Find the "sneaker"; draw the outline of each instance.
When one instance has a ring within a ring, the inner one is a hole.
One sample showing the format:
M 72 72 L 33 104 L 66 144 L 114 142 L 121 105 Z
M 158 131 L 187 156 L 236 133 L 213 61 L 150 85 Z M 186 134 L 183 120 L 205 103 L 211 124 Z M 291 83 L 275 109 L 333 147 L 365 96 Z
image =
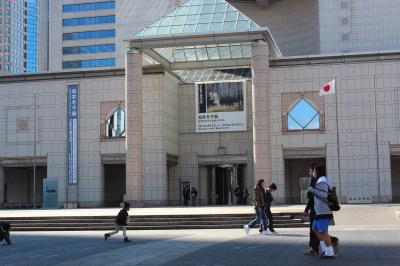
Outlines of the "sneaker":
M 335 257 L 334 253 L 333 255 L 327 255 L 324 253 L 319 257 L 326 259 L 331 259 L 335 258 Z
M 319 253 L 315 251 L 311 248 L 310 249 L 304 252 L 303 251 L 303 255 L 309 256 L 310 255 L 316 255 Z
M 278 232 L 276 230 L 272 229 L 270 229 L 270 232 L 273 234 L 278 234 Z
M 322 251 L 321 257 L 324 258 L 332 258 L 336 255 L 335 254 L 333 250 L 332 246 L 327 246 L 324 251 L 323 253 Z
M 248 225 L 244 225 L 243 227 L 246 234 L 246 235 L 250 235 L 249 234 L 250 229 Z
M 268 235 L 272 235 L 272 232 L 268 229 L 262 232 L 262 234 L 263 236 Z
M 128 243 L 133 241 L 129 240 L 126 236 L 124 239 L 124 243 Z
M 104 234 L 105 241 L 107 241 L 110 236 L 107 232 L 106 234 Z

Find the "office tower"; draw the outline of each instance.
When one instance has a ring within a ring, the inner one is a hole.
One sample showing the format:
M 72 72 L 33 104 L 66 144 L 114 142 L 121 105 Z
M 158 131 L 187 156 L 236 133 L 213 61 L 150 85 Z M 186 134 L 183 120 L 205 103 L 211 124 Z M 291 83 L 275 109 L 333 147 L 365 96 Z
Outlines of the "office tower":
M 27 1 L 23 0 L 16 0 L 12 1 L 8 0 L 0 0 L 0 73 L 1 75 L 13 73 L 21 73 L 25 72 L 27 64 Z

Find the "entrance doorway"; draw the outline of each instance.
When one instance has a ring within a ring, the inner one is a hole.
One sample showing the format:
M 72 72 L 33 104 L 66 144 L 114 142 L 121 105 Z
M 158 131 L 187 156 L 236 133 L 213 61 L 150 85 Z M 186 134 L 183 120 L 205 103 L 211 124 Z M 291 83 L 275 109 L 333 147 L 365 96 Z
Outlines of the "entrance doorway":
M 300 204 L 306 200 L 306 191 L 308 187 L 309 182 L 308 175 L 308 171 L 309 167 L 312 163 L 316 163 L 320 165 L 326 165 L 326 158 L 296 158 L 292 159 L 285 159 L 285 204 Z
M 216 204 L 219 205 L 225 205 L 230 203 L 231 184 L 232 174 L 232 168 L 227 168 L 217 167 L 216 170 Z
M 391 176 L 392 196 L 392 202 L 396 203 L 400 203 L 400 156 L 391 156 Z
M 244 181 L 244 171 L 245 165 L 232 165 L 228 164 L 220 166 L 215 166 L 208 168 L 212 171 L 208 171 L 210 185 L 209 188 L 209 204 L 224 205 L 232 204 L 235 202 L 234 197 L 234 190 L 237 185 L 243 192 L 245 182 Z
M 104 164 L 104 207 L 119 207 L 121 202 L 123 202 L 126 191 L 126 172 L 125 164 Z
M 34 183 L 33 178 L 34 174 L 33 171 L 33 167 L 4 167 L 4 206 L 7 208 L 33 208 L 34 200 L 34 189 L 33 187 Z M 36 207 L 41 209 L 43 200 L 43 179 L 47 178 L 47 166 L 36 166 L 36 184 L 35 188 L 36 198 Z

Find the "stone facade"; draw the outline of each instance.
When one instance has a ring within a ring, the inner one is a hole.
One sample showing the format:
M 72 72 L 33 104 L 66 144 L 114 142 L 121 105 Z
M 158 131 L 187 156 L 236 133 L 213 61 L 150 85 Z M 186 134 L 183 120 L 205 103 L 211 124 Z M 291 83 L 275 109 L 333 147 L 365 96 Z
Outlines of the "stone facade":
M 293 186 L 287 179 L 284 166 L 288 159 L 326 161 L 328 175 L 340 190 L 343 202 L 390 202 L 399 177 L 393 176 L 399 171 L 391 166 L 396 160 L 400 144 L 399 105 L 400 96 L 398 90 L 400 69 L 399 54 L 392 54 L 392 60 L 378 59 L 371 54 L 357 57 L 324 57 L 311 59 L 286 58 L 270 60 L 268 84 L 270 91 L 270 130 L 272 181 L 277 184 L 276 201 L 280 203 L 288 202 L 288 186 Z M 104 124 L 104 102 L 116 103 L 125 101 L 125 82 L 124 71 L 119 71 L 87 72 L 86 77 L 79 74 L 28 75 L 18 82 L 18 77 L 0 77 L 0 129 L 0 181 L 6 180 L 11 168 L 32 166 L 33 146 L 32 127 L 33 94 L 37 93 L 37 144 L 38 165 L 47 167 L 47 178 L 58 180 L 59 205 L 63 206 L 66 198 L 67 154 L 66 148 L 67 134 L 67 84 L 73 82 L 79 83 L 79 185 L 68 185 L 69 202 L 78 202 L 81 207 L 103 206 L 104 196 L 103 157 L 125 154 L 126 148 L 124 139 L 107 140 L 100 134 Z M 247 132 L 195 133 L 195 107 L 194 84 L 180 83 L 175 77 L 160 70 L 150 72 L 146 66 L 143 71 L 142 87 L 143 151 L 143 205 L 155 205 L 180 204 L 181 192 L 180 181 L 190 181 L 199 191 L 199 200 L 201 204 L 213 203 L 210 186 L 215 178 L 210 167 L 228 163 L 244 166 L 244 187 L 251 188 L 255 179 L 253 157 L 252 85 L 249 79 L 246 84 L 247 102 Z M 324 128 L 320 130 L 289 132 L 283 126 L 283 115 L 291 102 L 302 97 L 313 99 L 323 118 Z M 341 178 L 339 183 L 337 147 L 335 96 L 325 96 L 322 101 L 316 94 L 324 84 L 336 76 L 337 88 Z M 266 172 L 261 175 L 268 180 L 269 176 Z M 365 58 L 376 58 L 365 62 Z M 115 108 L 111 103 L 109 109 Z M 130 187 L 127 181 L 127 192 Z

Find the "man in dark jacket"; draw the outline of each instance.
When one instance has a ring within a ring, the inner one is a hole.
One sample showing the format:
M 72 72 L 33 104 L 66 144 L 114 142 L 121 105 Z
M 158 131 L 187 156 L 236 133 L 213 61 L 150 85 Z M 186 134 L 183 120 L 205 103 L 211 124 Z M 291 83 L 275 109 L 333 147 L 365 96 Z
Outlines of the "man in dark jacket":
M 183 193 L 184 200 L 184 204 L 187 208 L 188 206 L 188 205 L 190 197 L 190 190 L 189 186 L 185 186 L 182 193 Z
M 2 222 L 1 224 L 0 222 L 0 242 L 6 241 L 5 242 L 5 244 L 10 245 L 11 245 L 10 237 L 10 233 L 9 232 L 11 227 L 9 223 Z
M 307 196 L 308 201 L 304 211 L 304 215 L 309 217 L 310 225 L 309 242 L 309 246 L 311 248 L 303 253 L 305 255 L 318 255 L 319 253 L 319 249 L 320 241 L 315 233 L 312 229 L 312 225 L 314 221 L 316 214 L 314 204 L 314 195 L 308 191 Z M 317 165 L 318 164 L 314 163 L 310 165 L 309 169 L 310 183 L 310 187 L 316 188 L 317 179 L 313 175 L 313 171 Z M 337 247 L 339 242 L 337 237 L 333 237 L 331 236 L 332 245 L 335 249 L 335 253 L 336 253 Z
M 108 233 L 107 232 L 104 236 L 106 241 L 107 241 L 107 239 L 113 235 L 118 233 L 121 229 L 123 231 L 124 241 L 125 243 L 130 242 L 131 242 L 126 235 L 126 227 L 128 224 L 128 219 L 129 215 L 128 212 L 130 209 L 130 205 L 128 202 L 124 202 L 124 207 L 125 208 L 121 209 L 116 218 L 114 226 L 115 227 L 115 231 Z
M 266 205 L 265 208 L 265 212 L 269 222 L 268 225 L 270 232 L 272 233 L 276 232 L 273 225 L 273 216 L 271 210 L 271 205 L 273 201 L 273 199 L 272 192 L 276 191 L 277 187 L 275 183 L 272 183 L 265 191 L 265 201 Z M 261 225 L 259 231 L 262 232 L 262 230 Z

